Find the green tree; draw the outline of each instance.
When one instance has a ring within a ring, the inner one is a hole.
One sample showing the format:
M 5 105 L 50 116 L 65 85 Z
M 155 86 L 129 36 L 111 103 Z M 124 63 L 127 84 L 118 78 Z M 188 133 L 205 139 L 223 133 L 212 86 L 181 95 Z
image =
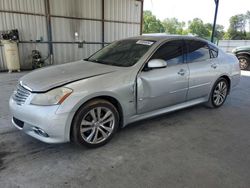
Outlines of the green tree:
M 222 25 L 217 24 L 215 28 L 216 32 L 215 33 L 215 37 L 221 40 L 222 38 L 223 40 L 224 33 L 225 35 L 224 26 Z
M 248 24 L 248 31 L 250 34 L 250 11 L 247 11 L 245 16 L 246 20 L 246 21 Z
M 166 18 L 162 23 L 165 29 L 165 32 L 169 34 L 183 34 L 185 25 L 185 22 L 179 22 L 177 18 Z
M 246 37 L 246 33 L 245 29 L 246 23 L 246 18 L 244 14 L 237 14 L 239 15 L 235 15 L 231 17 L 229 21 L 230 23 L 230 25 L 226 35 L 228 39 L 245 39 Z
M 225 34 L 224 30 L 224 26 L 222 25 L 216 24 L 215 31 L 215 35 L 214 35 L 216 39 L 220 40 L 223 39 L 224 34 Z M 203 25 L 208 29 L 210 34 L 209 36 L 210 38 L 212 33 L 213 27 L 213 25 L 211 23 L 207 23 Z
M 203 38 L 210 39 L 212 33 L 213 25 L 210 23 L 204 23 L 200 18 L 195 18 L 188 22 L 188 27 L 186 30 L 185 27 L 186 23 L 180 21 L 176 18 L 167 18 L 162 22 L 153 15 L 151 11 L 144 11 L 143 19 L 144 17 L 143 26 L 143 33 L 161 33 L 165 32 L 169 34 L 179 34 L 186 35 L 190 33 Z M 240 14 L 232 16 L 229 21 L 230 25 L 227 31 L 228 32 L 224 32 L 224 26 L 217 24 L 215 28 L 215 37 L 217 40 L 226 39 L 250 39 L 250 11 L 247 11 L 246 14 Z
M 164 28 L 160 20 L 155 18 L 157 17 L 153 15 L 152 12 L 147 10 L 148 11 L 144 11 L 143 18 L 143 33 L 160 33 L 164 32 Z
M 203 38 L 207 38 L 211 35 L 210 34 L 209 28 L 206 27 L 202 20 L 198 18 L 194 18 L 193 20 L 188 22 L 188 29 L 189 33 L 190 33 Z
M 213 27 L 214 26 L 210 23 L 207 23 L 203 25 L 210 31 L 212 31 Z
M 245 29 L 246 22 L 245 18 L 246 18 L 244 14 L 237 14 L 239 15 L 232 16 L 230 19 L 230 28 L 234 29 L 235 30 L 243 32 Z

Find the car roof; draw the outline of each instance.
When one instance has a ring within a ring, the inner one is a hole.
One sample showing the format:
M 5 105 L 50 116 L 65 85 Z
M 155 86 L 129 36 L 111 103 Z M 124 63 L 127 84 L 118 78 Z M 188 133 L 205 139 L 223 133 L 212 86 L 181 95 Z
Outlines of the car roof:
M 185 35 L 170 35 L 166 34 L 162 33 L 164 34 L 144 34 L 139 36 L 133 37 L 128 38 L 130 39 L 147 40 L 160 41 L 164 41 L 176 39 L 178 40 L 178 39 L 182 40 L 180 39 L 194 40 L 198 40 L 207 42 L 209 42 L 205 40 L 198 37 Z
M 159 33 L 155 34 L 145 34 L 138 36 L 127 38 L 128 39 L 145 40 L 151 41 L 162 42 L 173 40 L 192 40 L 201 41 L 206 43 L 214 47 L 214 48 L 218 48 L 219 47 L 215 44 L 209 41 L 199 37 L 187 35 L 171 35 L 163 33 Z M 125 40 L 127 39 L 122 39 Z

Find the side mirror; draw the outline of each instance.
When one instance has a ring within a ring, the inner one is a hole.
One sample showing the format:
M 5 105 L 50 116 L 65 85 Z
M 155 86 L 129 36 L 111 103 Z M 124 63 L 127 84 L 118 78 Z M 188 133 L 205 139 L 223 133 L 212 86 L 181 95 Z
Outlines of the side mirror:
M 150 69 L 163 68 L 167 67 L 167 62 L 165 60 L 159 59 L 153 59 L 149 61 L 147 67 L 148 68 Z

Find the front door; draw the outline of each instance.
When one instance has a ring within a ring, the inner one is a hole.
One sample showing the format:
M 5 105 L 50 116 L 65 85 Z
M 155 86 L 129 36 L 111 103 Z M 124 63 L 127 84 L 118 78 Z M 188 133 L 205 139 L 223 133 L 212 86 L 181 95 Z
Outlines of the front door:
M 183 40 L 177 40 L 175 41 L 171 41 L 164 44 L 156 51 L 150 59 L 164 59 L 167 63 L 167 67 L 158 69 L 154 69 L 148 70 L 146 64 L 143 70 L 139 74 L 137 78 L 137 110 L 138 114 L 163 108 L 180 103 L 185 102 L 188 89 L 188 84 L 189 70 L 187 65 L 184 61 L 183 54 Z

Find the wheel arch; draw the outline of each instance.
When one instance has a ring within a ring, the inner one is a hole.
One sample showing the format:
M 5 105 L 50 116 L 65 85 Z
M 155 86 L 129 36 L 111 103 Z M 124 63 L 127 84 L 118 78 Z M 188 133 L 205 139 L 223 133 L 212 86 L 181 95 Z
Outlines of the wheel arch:
M 229 95 L 231 88 L 231 81 L 229 76 L 225 74 L 221 75 L 214 81 L 214 82 L 209 94 L 209 97 L 207 102 L 206 105 L 207 106 L 210 108 L 214 108 L 216 106 L 212 105 L 212 98 L 211 100 L 213 93 L 213 91 L 216 86 L 216 83 L 221 79 L 225 79 L 228 83 L 228 88 L 229 86 L 228 93 Z
M 250 58 L 250 52 L 239 52 L 235 54 L 238 59 L 238 56 L 242 56 L 240 55 L 245 56 L 246 56 Z
M 95 100 L 102 99 L 107 101 L 114 105 L 117 110 L 119 114 L 119 125 L 118 129 L 119 128 L 123 127 L 123 119 L 124 121 L 123 113 L 124 115 L 122 105 L 120 103 L 115 97 L 107 95 L 99 95 L 101 96 L 96 96 L 89 99 L 88 99 L 81 104 L 77 109 L 74 114 L 74 115 L 70 124 L 69 135 L 70 140 L 72 140 L 72 134 L 73 122 L 75 118 L 76 115 L 81 108 L 88 103 Z
M 230 93 L 231 89 L 231 80 L 229 76 L 227 75 L 221 75 L 217 80 L 221 78 L 222 78 L 226 79 L 229 85 L 228 95 Z

